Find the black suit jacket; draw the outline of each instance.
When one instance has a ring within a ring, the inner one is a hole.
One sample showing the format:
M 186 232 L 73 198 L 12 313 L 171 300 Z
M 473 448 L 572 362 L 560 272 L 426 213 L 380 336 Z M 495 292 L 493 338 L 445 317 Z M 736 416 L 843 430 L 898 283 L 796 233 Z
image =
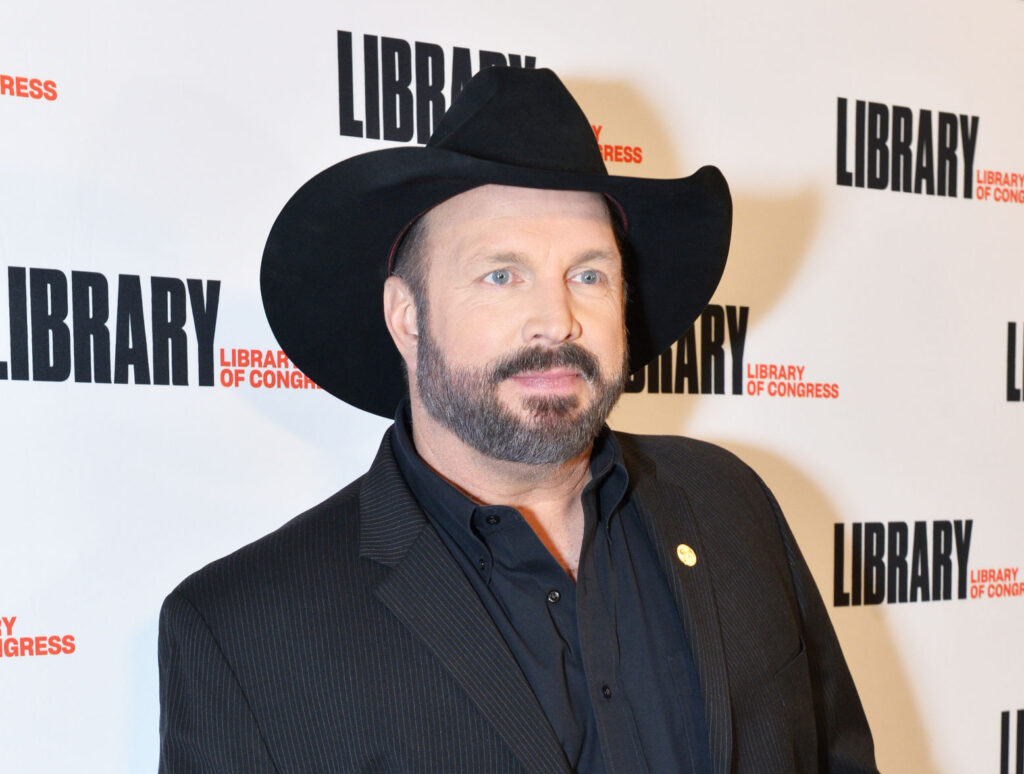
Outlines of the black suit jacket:
M 387 434 L 369 472 L 334 496 L 269 535 L 187 578 L 165 601 L 160 620 L 161 772 L 167 773 L 498 772 L 569 774 L 570 767 L 533 693 L 485 609 L 418 506 L 397 469 Z M 725 450 L 686 438 L 618 435 L 637 505 L 666 573 L 700 674 L 714 773 L 875 772 L 872 741 L 861 705 L 818 591 L 774 499 L 752 471 Z M 698 560 L 692 567 L 680 563 L 675 548 L 682 542 L 693 548 Z

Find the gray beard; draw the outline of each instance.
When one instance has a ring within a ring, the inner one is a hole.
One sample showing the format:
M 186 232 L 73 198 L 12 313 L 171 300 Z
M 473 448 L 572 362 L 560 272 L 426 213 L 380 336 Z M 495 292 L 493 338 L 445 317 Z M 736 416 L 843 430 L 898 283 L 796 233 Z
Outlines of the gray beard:
M 625 356 L 618 375 L 612 380 L 603 380 L 596 357 L 580 346 L 569 342 L 554 348 L 533 347 L 520 350 L 481 369 L 452 369 L 428 330 L 429 325 L 424 319 L 420 327 L 417 357 L 417 383 L 419 394 L 428 413 L 469 446 L 494 459 L 536 465 L 563 463 L 583 453 L 597 436 L 624 388 L 627 369 Z M 517 374 L 560 367 L 576 368 L 593 387 L 594 399 L 581 410 L 577 396 L 530 396 L 522 399 L 529 416 L 522 419 L 502 405 L 498 397 L 499 383 Z

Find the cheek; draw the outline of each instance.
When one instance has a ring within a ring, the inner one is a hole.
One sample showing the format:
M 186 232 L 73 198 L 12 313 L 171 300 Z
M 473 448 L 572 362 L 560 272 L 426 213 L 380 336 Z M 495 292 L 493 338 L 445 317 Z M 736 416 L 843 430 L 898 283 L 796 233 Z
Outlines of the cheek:
M 514 326 L 507 314 L 501 314 L 499 309 L 481 304 L 452 303 L 447 307 L 439 307 L 436 313 L 431 309 L 431 332 L 453 362 L 465 365 L 479 364 L 508 351 L 511 346 L 510 337 Z
M 599 341 L 592 340 L 584 344 L 598 359 L 603 376 L 607 380 L 617 379 L 620 375 L 626 358 L 627 348 L 624 331 L 620 330 L 609 331 L 607 336 Z
M 624 312 L 620 305 L 614 302 L 609 302 L 591 310 L 588 315 L 580 320 L 583 331 L 583 338 L 592 342 L 591 346 L 602 349 L 602 354 L 613 355 L 617 352 L 621 355 L 625 348 L 626 338 Z

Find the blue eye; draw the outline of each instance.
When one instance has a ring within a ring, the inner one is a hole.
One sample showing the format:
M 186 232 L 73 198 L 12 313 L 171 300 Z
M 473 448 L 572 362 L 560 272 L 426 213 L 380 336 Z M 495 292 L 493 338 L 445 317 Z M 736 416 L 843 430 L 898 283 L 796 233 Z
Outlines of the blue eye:
M 500 285 L 508 284 L 512 278 L 511 272 L 503 268 L 498 270 L 495 270 L 486 275 L 485 281 L 491 284 Z
M 584 270 L 577 274 L 577 277 L 579 281 L 585 284 L 595 284 L 599 282 L 600 276 L 598 272 L 593 270 Z

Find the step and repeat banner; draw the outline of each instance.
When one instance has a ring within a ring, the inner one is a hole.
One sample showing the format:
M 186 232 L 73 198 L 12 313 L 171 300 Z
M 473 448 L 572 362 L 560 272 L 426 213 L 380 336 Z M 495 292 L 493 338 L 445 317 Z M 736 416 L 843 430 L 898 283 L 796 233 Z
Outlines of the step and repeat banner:
M 734 191 L 735 226 L 729 266 L 714 299 L 684 338 L 633 378 L 611 421 L 616 429 L 703 437 L 735 451 L 764 477 L 786 512 L 832 615 L 875 734 L 879 765 L 887 773 L 1024 774 L 1024 260 L 1024 4 L 1021 0 L 817 2 L 524 2 L 498 8 L 470 2 L 350 4 L 315 0 L 270 4 L 35 1 L 6 7 L 0 27 L 0 644 L 0 767 L 7 772 L 139 772 L 156 770 L 158 742 L 157 617 L 162 598 L 188 573 L 277 527 L 364 472 L 388 423 L 336 401 L 299 372 L 278 349 L 262 313 L 257 272 L 266 235 L 283 203 L 311 175 L 351 154 L 424 141 L 454 94 L 477 69 L 494 64 L 555 69 L 579 99 L 613 174 L 677 178 L 708 162 L 720 166 Z

